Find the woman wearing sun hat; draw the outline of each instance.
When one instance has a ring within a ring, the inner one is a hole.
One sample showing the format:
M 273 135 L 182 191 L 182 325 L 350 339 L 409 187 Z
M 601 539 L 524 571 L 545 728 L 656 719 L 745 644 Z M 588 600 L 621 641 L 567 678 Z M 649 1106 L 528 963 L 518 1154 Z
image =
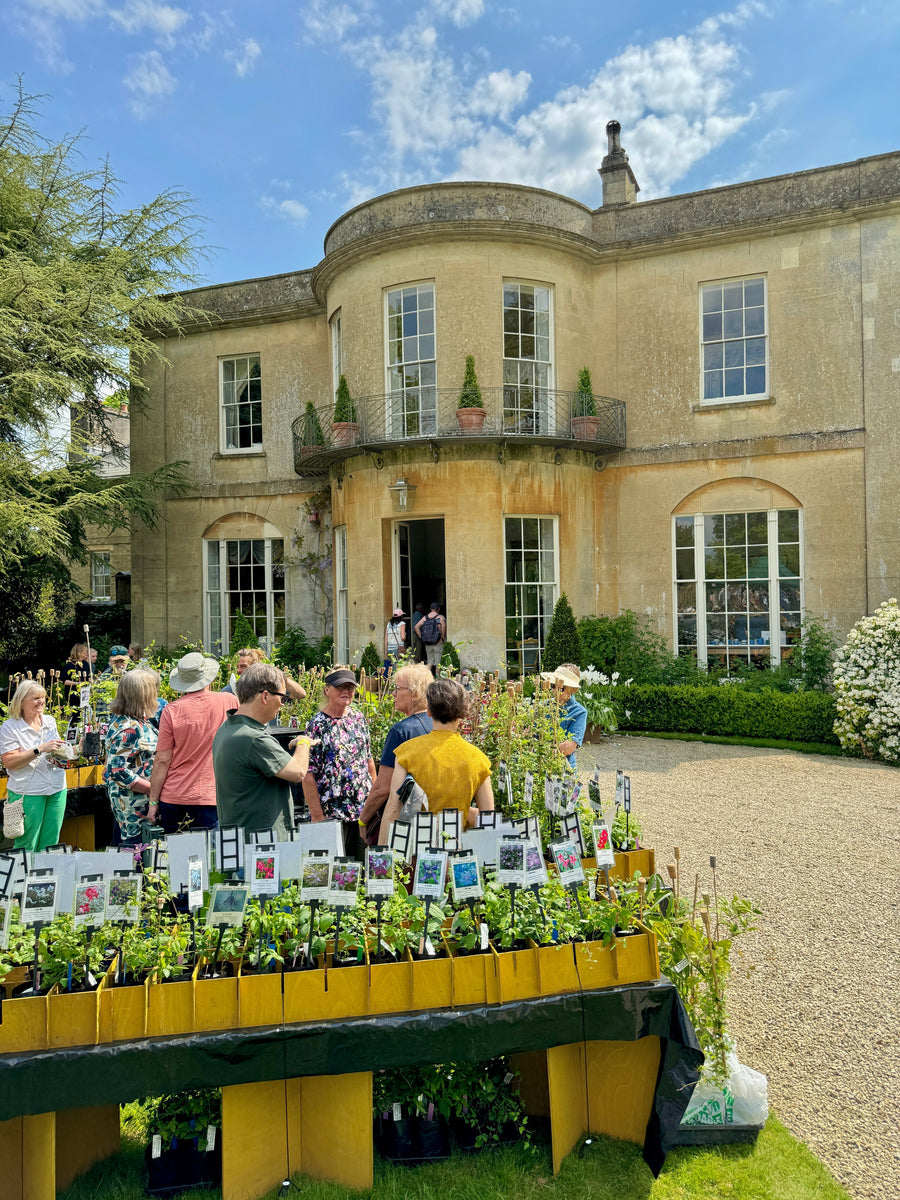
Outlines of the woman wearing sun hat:
M 216 792 L 212 756 L 212 740 L 229 712 L 239 707 L 237 698 L 234 694 L 210 691 L 210 686 L 220 670 L 218 660 L 192 651 L 183 657 L 170 673 L 169 686 L 183 695 L 166 706 L 161 715 L 156 756 L 153 767 L 149 797 L 149 819 L 169 833 L 198 828 L 213 828 L 217 825 Z
M 559 752 L 564 755 L 572 768 L 576 770 L 576 752 L 583 742 L 586 730 L 587 718 L 587 709 L 575 698 L 575 694 L 580 688 L 580 669 L 573 664 L 567 662 L 553 671 L 541 673 L 541 678 L 552 683 L 559 704 L 560 724 L 565 737 L 558 745 Z

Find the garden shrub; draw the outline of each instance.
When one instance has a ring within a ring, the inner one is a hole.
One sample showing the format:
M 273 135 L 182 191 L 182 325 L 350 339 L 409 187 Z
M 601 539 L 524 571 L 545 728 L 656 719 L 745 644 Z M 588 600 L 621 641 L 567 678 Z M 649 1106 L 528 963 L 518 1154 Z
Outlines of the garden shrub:
M 650 628 L 648 619 L 629 609 L 624 609 L 616 616 L 594 616 L 581 618 L 577 627 L 581 650 L 581 667 L 591 667 L 609 676 L 617 670 L 622 678 L 632 679 L 635 683 L 656 683 L 667 682 L 667 670 L 675 670 L 679 661 L 670 652 L 664 638 Z M 696 673 L 696 668 L 685 662 L 683 671 Z
M 551 671 L 568 662 L 578 665 L 582 664 L 582 650 L 578 631 L 573 612 L 566 593 L 562 593 L 557 602 L 547 632 L 542 659 L 542 670 Z
M 332 661 L 333 639 L 329 636 L 324 636 L 314 643 L 310 641 L 301 625 L 286 626 L 285 632 L 276 644 L 273 654 L 273 661 L 279 666 L 295 669 L 301 666 L 310 667 L 329 667 Z
M 842 747 L 849 752 L 894 763 L 900 759 L 900 609 L 894 597 L 880 606 L 873 615 L 862 618 L 851 630 L 846 644 L 837 654 L 833 672 L 836 697 L 836 720 L 834 731 Z
M 833 728 L 836 712 L 834 697 L 816 691 L 783 693 L 774 690 L 750 691 L 736 684 L 704 686 L 633 685 L 617 689 L 616 698 L 621 706 L 620 728 L 658 732 L 676 732 L 834 744 L 837 740 Z
M 366 674 L 373 675 L 378 673 L 381 669 L 383 665 L 383 660 L 378 650 L 373 642 L 369 642 L 362 652 L 360 663 L 360 667 Z
M 233 653 L 242 648 L 251 648 L 259 646 L 259 641 L 253 625 L 247 616 L 246 617 L 240 609 L 235 615 L 233 627 L 231 633 L 230 646 Z
M 455 672 L 460 670 L 460 662 L 458 653 L 452 642 L 448 640 L 443 645 L 440 662 L 440 666 L 452 668 Z

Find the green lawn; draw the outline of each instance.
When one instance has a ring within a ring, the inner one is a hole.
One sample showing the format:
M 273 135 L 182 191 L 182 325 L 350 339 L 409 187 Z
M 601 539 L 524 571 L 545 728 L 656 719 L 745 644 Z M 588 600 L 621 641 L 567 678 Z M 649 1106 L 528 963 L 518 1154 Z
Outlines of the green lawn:
M 552 1175 L 549 1151 L 541 1146 L 534 1153 L 518 1147 L 471 1155 L 456 1154 L 446 1162 L 412 1169 L 390 1166 L 377 1161 L 372 1200 L 535 1200 L 849 1200 L 848 1194 L 802 1144 L 793 1139 L 778 1121 L 771 1117 L 756 1145 L 723 1147 L 709 1150 L 682 1148 L 671 1153 L 659 1178 L 654 1180 L 636 1145 L 599 1137 L 581 1155 L 576 1151 L 567 1158 L 558 1177 Z M 122 1153 L 98 1166 L 60 1196 L 58 1200 L 143 1200 L 143 1155 L 140 1143 L 125 1136 Z M 291 1196 L 308 1200 L 343 1200 L 353 1194 L 337 1185 L 299 1179 Z M 197 1190 L 183 1194 L 186 1200 L 214 1200 L 220 1193 Z M 275 1200 L 280 1190 L 275 1188 L 268 1200 Z

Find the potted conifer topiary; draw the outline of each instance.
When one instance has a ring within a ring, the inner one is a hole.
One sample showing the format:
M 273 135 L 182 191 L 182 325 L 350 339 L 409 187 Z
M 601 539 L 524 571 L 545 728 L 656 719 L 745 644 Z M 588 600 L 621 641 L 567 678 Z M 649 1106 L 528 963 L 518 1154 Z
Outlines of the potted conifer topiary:
M 299 450 L 301 455 L 309 455 L 324 448 L 324 436 L 317 412 L 312 401 L 308 401 L 305 409 Z
M 590 371 L 588 367 L 584 367 L 579 371 L 578 385 L 573 404 L 572 429 L 574 438 L 587 441 L 595 440 L 599 419 L 597 415 Z
M 457 417 L 461 433 L 477 433 L 482 430 L 486 416 L 483 400 L 477 378 L 474 357 L 467 354 L 465 361 L 465 370 L 462 388 L 458 400 Z
M 356 444 L 358 433 L 358 427 L 355 407 L 351 397 L 348 384 L 345 376 L 341 373 L 336 394 L 333 422 L 331 427 L 333 444 L 338 447 L 352 446 Z

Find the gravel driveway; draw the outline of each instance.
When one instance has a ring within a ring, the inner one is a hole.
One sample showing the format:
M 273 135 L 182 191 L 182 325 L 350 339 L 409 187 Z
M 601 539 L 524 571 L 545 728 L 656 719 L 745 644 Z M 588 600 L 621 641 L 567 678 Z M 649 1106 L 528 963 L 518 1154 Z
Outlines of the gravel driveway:
M 749 896 L 764 910 L 758 930 L 740 941 L 745 961 L 734 955 L 728 1006 L 740 1060 L 768 1075 L 770 1105 L 794 1135 L 806 1143 L 857 1200 L 896 1200 L 900 1195 L 900 945 L 900 769 L 860 761 L 764 749 L 620 736 L 579 750 L 579 770 L 591 772 L 599 763 L 604 802 L 611 801 L 616 767 L 631 775 L 634 812 L 643 823 L 645 843 L 656 848 L 658 868 L 664 873 L 675 845 L 681 847 L 682 887 L 693 893 L 694 872 L 701 873 L 701 890 L 710 883 L 708 855 L 716 854 L 719 891 Z

